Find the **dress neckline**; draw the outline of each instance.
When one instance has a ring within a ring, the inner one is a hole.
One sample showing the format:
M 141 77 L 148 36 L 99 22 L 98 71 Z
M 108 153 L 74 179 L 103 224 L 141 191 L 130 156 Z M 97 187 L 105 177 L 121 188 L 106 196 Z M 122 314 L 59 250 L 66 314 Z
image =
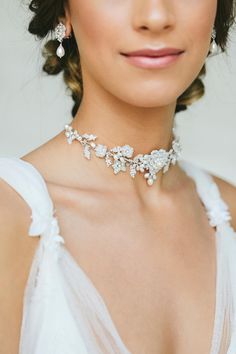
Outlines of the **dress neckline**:
M 220 231 L 216 228 L 215 230 L 213 226 L 215 241 L 215 260 L 216 264 L 215 283 L 215 307 L 213 324 L 209 354 L 217 354 L 214 350 L 214 344 L 216 340 L 216 336 L 218 335 L 218 327 L 220 324 L 218 318 L 220 314 L 219 312 L 221 300 L 222 288 L 223 284 L 221 274 L 221 269 L 218 268 L 219 260 L 219 249 L 218 238 Z M 61 245 L 62 248 L 67 255 L 74 264 L 83 277 L 90 286 L 90 288 L 96 296 L 100 301 L 113 329 L 120 343 L 123 348 L 124 354 L 133 354 L 128 348 L 124 342 L 114 321 L 111 315 L 111 313 L 107 305 L 106 301 L 90 277 L 87 273 L 71 253 L 67 247 L 64 242 Z M 199 192 L 197 188 L 197 182 L 194 176 L 191 174 L 190 178 L 194 183 L 196 192 L 206 213 L 207 211 L 207 207 L 205 201 L 203 197 Z M 47 189 L 47 183 L 45 179 L 39 170 L 31 163 L 19 157 L 15 158 L 23 162 L 30 165 L 36 173 L 40 175 Z M 186 169 L 188 166 L 188 161 L 183 161 L 179 161 L 181 169 L 186 173 Z M 58 228 L 59 229 L 56 212 L 53 217 L 55 221 L 56 220 Z M 48 195 L 52 202 L 53 208 L 55 210 L 53 202 L 49 194 Z M 190 163 L 191 167 L 193 165 Z

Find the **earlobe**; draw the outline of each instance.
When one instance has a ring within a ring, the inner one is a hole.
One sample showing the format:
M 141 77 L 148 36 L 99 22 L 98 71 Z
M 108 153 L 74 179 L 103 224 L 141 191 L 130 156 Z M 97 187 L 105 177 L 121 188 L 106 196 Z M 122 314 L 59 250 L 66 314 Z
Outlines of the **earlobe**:
M 72 27 L 70 22 L 66 22 L 65 24 L 66 28 L 66 38 L 70 38 L 71 36 L 72 31 Z
M 65 33 L 66 37 L 64 38 L 70 38 L 71 36 L 72 31 L 71 18 L 70 13 L 68 7 L 69 6 L 65 6 L 65 16 L 64 18 L 60 18 L 59 21 L 63 22 L 63 23 L 66 27 L 66 35 Z

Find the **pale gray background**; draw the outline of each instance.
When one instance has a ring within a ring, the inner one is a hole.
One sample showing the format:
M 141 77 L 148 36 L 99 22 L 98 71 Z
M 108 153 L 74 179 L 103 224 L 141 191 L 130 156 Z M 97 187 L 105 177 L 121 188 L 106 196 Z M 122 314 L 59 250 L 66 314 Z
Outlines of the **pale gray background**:
M 50 77 L 41 72 L 42 59 L 40 53 L 42 44 L 27 32 L 28 21 L 31 15 L 22 0 L 0 0 L 0 107 L 0 156 L 22 156 L 45 142 L 60 132 L 63 128 L 65 123 L 71 120 L 71 113 L 72 102 L 60 76 Z M 205 80 L 206 94 L 204 98 L 192 105 L 189 110 L 176 115 L 177 131 L 180 136 L 183 147 L 183 157 L 192 161 L 236 185 L 236 35 L 235 30 L 231 34 L 228 55 L 222 54 L 208 60 L 207 65 L 208 72 Z

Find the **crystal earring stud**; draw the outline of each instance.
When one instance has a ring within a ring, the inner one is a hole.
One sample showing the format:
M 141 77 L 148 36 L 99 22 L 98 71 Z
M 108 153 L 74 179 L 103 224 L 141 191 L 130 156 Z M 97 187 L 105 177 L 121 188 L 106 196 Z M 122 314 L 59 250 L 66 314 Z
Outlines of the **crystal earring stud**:
M 60 42 L 59 48 L 58 46 L 56 53 L 59 58 L 61 58 L 65 55 L 65 51 L 63 45 L 62 47 L 62 42 L 65 37 L 66 31 L 66 26 L 61 22 L 56 26 L 55 31 L 55 35 L 56 39 Z

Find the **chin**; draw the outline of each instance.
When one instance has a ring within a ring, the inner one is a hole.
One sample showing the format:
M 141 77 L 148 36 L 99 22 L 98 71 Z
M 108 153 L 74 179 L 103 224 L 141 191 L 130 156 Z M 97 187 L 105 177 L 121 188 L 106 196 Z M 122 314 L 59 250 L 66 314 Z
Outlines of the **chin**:
M 131 88 L 127 91 L 126 89 L 121 90 L 118 92 L 113 92 L 114 96 L 123 101 L 131 105 L 138 107 L 144 107 L 148 108 L 161 107 L 171 105 L 176 102 L 177 98 L 181 95 L 182 91 L 180 90 L 172 90 L 172 92 L 166 88 L 161 89 L 159 88 L 152 89 L 152 90 L 139 86 L 139 90 L 135 90 Z

